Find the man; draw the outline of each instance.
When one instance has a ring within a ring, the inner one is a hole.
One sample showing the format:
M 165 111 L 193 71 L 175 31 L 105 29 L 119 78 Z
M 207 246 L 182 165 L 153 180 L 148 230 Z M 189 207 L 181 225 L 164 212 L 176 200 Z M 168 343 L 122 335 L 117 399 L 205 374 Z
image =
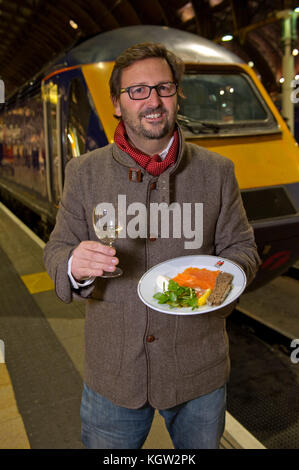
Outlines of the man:
M 223 431 L 226 401 L 226 385 L 229 375 L 228 339 L 225 330 L 225 318 L 233 309 L 233 305 L 202 315 L 179 316 L 160 313 L 145 306 L 137 296 L 137 282 L 148 269 L 165 260 L 185 255 L 220 255 L 234 261 L 244 268 L 249 283 L 254 277 L 259 261 L 252 231 L 245 214 L 231 161 L 207 150 L 185 142 L 176 120 L 178 105 L 177 97 L 184 69 L 182 61 L 161 45 L 147 43 L 131 47 L 117 59 L 110 81 L 110 89 L 116 115 L 121 119 L 115 133 L 115 143 L 73 160 L 67 166 L 64 191 L 55 228 L 45 249 L 45 264 L 55 283 L 57 295 L 66 302 L 77 296 L 86 298 L 85 351 L 85 380 L 81 406 L 82 440 L 87 448 L 141 448 L 149 432 L 156 407 L 164 418 L 175 448 L 217 448 Z M 146 237 L 129 237 L 117 239 L 117 251 L 96 241 L 92 220 L 92 209 L 99 201 L 117 205 L 119 195 L 125 196 L 127 205 L 141 202 L 148 210 L 153 203 L 203 204 L 202 245 L 186 249 L 184 237 L 168 239 L 152 232 L 149 225 Z M 111 280 L 102 278 L 103 271 L 113 272 L 120 259 L 124 275 Z

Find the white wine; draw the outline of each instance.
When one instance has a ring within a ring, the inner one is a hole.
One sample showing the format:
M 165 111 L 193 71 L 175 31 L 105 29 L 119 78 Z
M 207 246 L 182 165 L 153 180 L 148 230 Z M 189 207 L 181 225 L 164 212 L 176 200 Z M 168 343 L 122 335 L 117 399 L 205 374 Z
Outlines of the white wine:
M 103 203 L 100 203 L 93 208 L 92 216 L 92 220 L 95 233 L 100 242 L 104 245 L 112 247 L 114 242 L 117 238 L 119 233 L 124 227 L 121 225 L 116 225 L 118 221 L 115 217 L 115 211 L 113 210 L 108 211 L 108 209 L 103 208 Z M 108 271 L 109 272 L 104 271 L 100 277 L 103 278 L 112 279 L 123 275 L 122 269 L 115 265 L 112 272 Z M 106 206 L 110 207 L 111 203 Z
M 102 241 L 100 242 L 106 245 L 112 246 L 113 242 L 117 239 L 118 235 L 118 234 L 122 229 L 122 227 L 118 225 L 116 226 L 111 226 L 109 225 L 105 227 L 97 225 L 94 226 L 96 236 Z

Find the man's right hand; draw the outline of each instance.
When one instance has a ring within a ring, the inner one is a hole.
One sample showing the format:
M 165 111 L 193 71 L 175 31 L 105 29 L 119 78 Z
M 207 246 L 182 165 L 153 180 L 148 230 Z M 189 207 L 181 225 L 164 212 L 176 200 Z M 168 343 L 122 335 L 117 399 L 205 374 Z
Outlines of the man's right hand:
M 107 246 L 95 241 L 83 241 L 75 248 L 72 254 L 73 257 L 71 265 L 71 275 L 79 282 L 91 277 L 102 276 L 104 271 L 114 272 L 116 264 L 120 261 L 114 256 L 116 252 L 114 248 Z

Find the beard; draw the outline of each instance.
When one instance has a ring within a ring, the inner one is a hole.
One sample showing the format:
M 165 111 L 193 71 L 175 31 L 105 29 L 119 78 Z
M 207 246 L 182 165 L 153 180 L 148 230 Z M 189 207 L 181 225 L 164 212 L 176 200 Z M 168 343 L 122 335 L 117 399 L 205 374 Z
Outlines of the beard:
M 148 108 L 143 111 L 139 113 L 135 119 L 126 109 L 121 108 L 121 113 L 122 119 L 126 127 L 130 129 L 132 133 L 150 140 L 161 139 L 168 135 L 172 133 L 175 125 L 176 114 L 170 118 L 167 110 L 162 106 L 154 108 Z M 163 123 L 159 122 L 149 122 L 147 127 L 142 123 L 142 119 L 147 115 L 156 113 L 164 113 L 165 119 Z

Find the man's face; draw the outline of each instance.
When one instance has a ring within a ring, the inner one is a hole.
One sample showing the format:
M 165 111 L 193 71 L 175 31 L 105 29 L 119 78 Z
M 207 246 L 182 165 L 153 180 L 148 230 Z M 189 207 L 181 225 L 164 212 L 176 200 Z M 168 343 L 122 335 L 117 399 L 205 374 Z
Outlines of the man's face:
M 154 139 L 170 138 L 173 132 L 177 111 L 177 95 L 169 97 L 160 97 L 155 89 L 152 89 L 150 97 L 143 100 L 131 100 L 127 92 L 121 94 L 119 99 L 113 102 L 117 116 L 121 116 L 126 128 L 129 137 L 133 142 L 138 143 Z M 161 58 L 148 58 L 136 62 L 123 70 L 121 78 L 121 88 L 125 88 L 135 85 L 157 85 L 164 82 L 174 82 L 171 70 L 166 60 Z

